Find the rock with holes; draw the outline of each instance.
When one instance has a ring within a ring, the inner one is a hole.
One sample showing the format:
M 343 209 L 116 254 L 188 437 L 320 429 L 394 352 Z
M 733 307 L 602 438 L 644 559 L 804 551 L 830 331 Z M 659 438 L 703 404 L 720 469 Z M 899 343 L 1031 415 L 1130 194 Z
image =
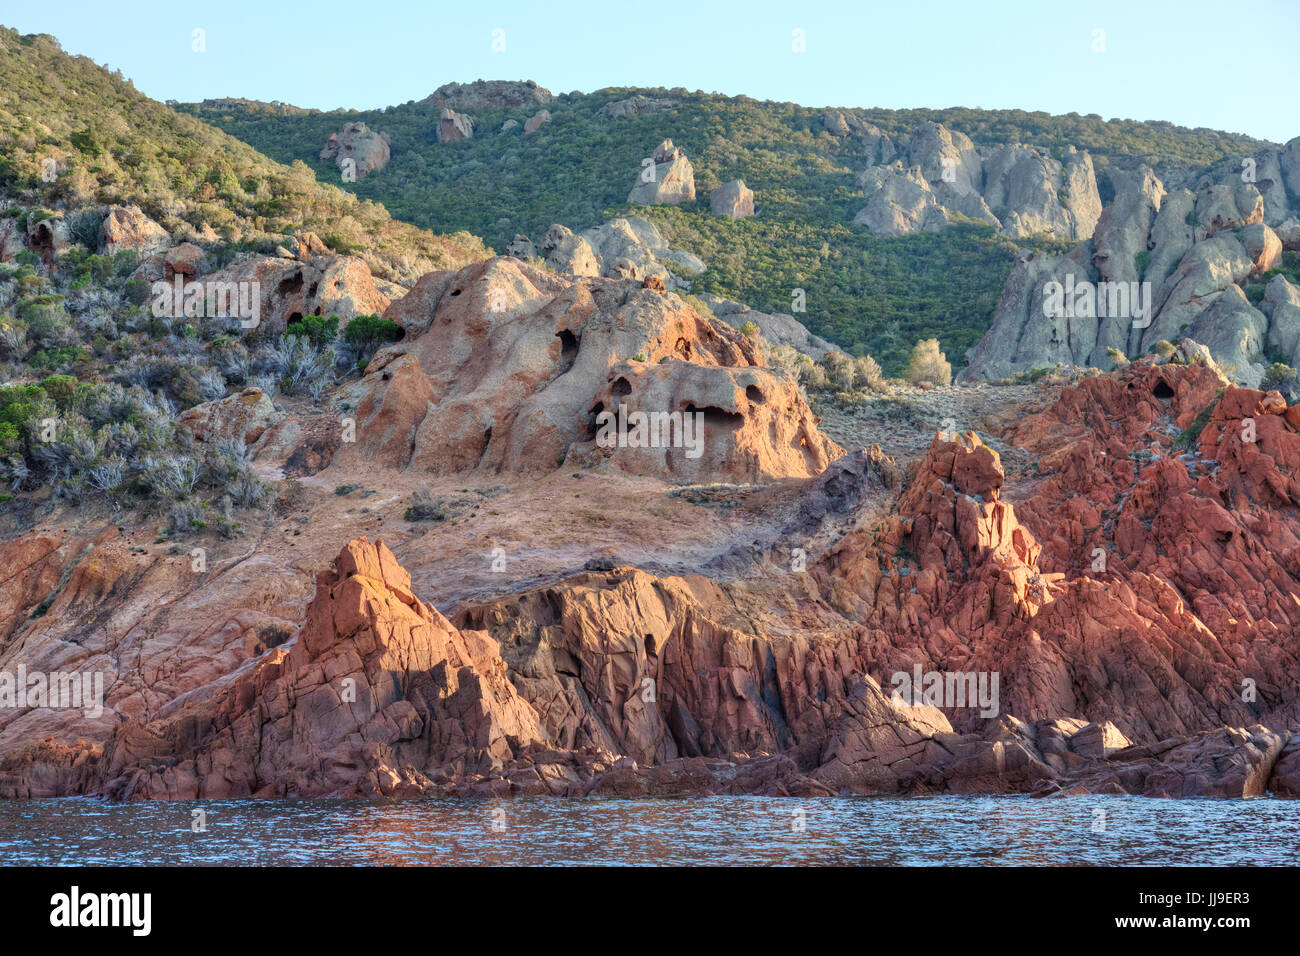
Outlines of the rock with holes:
M 437 475 L 470 469 L 540 472 L 552 470 L 578 444 L 583 455 L 595 454 L 597 404 L 619 380 L 644 384 L 638 407 L 679 416 L 690 406 L 707 411 L 705 454 L 691 458 L 683 447 L 620 459 L 626 468 L 656 475 L 703 474 L 710 467 L 748 476 L 814 474 L 841 451 L 817 432 L 816 421 L 788 377 L 765 368 L 749 340 L 724 323 L 696 312 L 676 295 L 656 292 L 640 282 L 557 275 L 502 256 L 450 274 L 429 275 L 389 310 L 409 330 L 406 339 L 377 353 L 349 399 L 357 410 L 358 441 L 341 448 L 339 464 L 378 460 Z
M 258 256 L 245 259 L 204 277 L 205 288 L 222 286 L 232 288 L 243 302 L 256 302 L 257 325 L 249 330 L 252 334 L 274 338 L 282 334 L 288 323 L 305 315 L 339 316 L 341 327 L 357 315 L 383 313 L 393 300 L 406 292 L 401 286 L 373 276 L 364 260 L 354 257 L 317 255 L 308 261 Z
M 332 133 L 318 157 L 323 161 L 334 161 L 345 178 L 351 177 L 359 179 L 372 172 L 379 172 L 388 164 L 391 155 L 389 134 L 372 130 L 363 122 L 346 123 L 338 133 Z
M 607 460 L 624 470 L 639 474 L 655 474 L 691 482 L 719 481 L 748 482 L 774 477 L 810 477 L 821 473 L 844 450 L 817 431 L 817 420 L 798 393 L 797 384 L 786 374 L 755 366 L 736 368 L 696 364 L 676 358 L 652 364 L 636 361 L 619 363 L 610 369 L 608 384 L 598 391 L 588 411 L 595 423 L 595 436 L 575 450 L 580 457 Z

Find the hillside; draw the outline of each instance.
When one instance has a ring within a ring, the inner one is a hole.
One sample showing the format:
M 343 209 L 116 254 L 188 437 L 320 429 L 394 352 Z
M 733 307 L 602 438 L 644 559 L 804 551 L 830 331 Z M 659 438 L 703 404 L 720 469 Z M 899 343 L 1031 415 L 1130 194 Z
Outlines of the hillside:
M 133 203 L 171 232 L 185 238 L 211 229 L 230 251 L 271 251 L 284 234 L 303 229 L 316 230 L 335 252 L 359 254 L 387 278 L 414 278 L 430 268 L 455 266 L 483 255 L 482 242 L 466 233 L 444 238 L 392 219 L 381 205 L 317 182 L 311 169 L 298 162 L 281 165 L 235 138 L 140 94 L 120 73 L 110 73 L 87 58 L 65 54 L 55 38 L 0 28 L 0 192 L 26 206 L 58 207 Z
M 876 159 L 873 143 L 858 136 L 835 136 L 826 129 L 826 109 L 672 89 L 608 89 L 592 93 L 557 95 L 545 103 L 552 119 L 528 135 L 519 127 L 499 132 L 508 120 L 520 124 L 537 111 L 537 102 L 505 107 L 489 101 L 459 105 L 477 124 L 473 136 L 460 142 L 438 142 L 436 134 L 444 95 L 373 111 L 321 112 L 234 99 L 179 106 L 284 162 L 303 161 L 322 178 L 383 205 L 399 218 L 438 231 L 469 230 L 500 251 L 518 233 L 534 239 L 555 222 L 577 230 L 634 210 L 657 223 L 673 244 L 701 256 L 710 267 L 693 286 L 770 311 L 790 311 L 793 289 L 805 289 L 808 312 L 799 318 L 814 331 L 858 354 L 871 353 L 892 373 L 900 371 L 916 339 L 937 335 L 955 364 L 986 331 L 1018 247 L 1063 252 L 1059 239 L 1026 236 L 1010 241 L 981 223 L 961 223 L 945 231 L 890 238 L 874 236 L 851 224 L 866 200 L 853 178 Z M 1115 194 L 1110 171 L 1148 163 L 1168 181 L 1264 145 L 1248 137 L 1152 122 L 956 108 L 943 110 L 851 110 L 849 117 L 899 141 L 926 122 L 938 122 L 986 147 L 1023 142 L 1060 159 L 1070 147 L 1091 152 L 1103 203 Z M 625 201 L 643 158 L 664 138 L 684 148 L 695 168 L 696 201 L 672 207 L 633 207 Z M 318 157 L 329 136 L 351 121 L 388 135 L 392 159 L 383 169 L 345 184 L 333 162 Z M 734 220 L 709 214 L 708 191 L 737 177 L 754 190 L 759 213 L 754 219 Z M 610 105 L 639 96 L 659 105 L 647 112 L 608 115 Z

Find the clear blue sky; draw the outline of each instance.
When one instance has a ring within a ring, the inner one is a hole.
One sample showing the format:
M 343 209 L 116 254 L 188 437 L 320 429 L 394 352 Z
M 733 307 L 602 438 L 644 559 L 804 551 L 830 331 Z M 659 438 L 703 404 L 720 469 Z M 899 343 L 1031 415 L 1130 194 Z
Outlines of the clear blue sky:
M 674 86 L 822 106 L 1018 108 L 1171 122 L 1244 133 L 1281 142 L 1300 134 L 1300 0 L 1060 3 L 1056 0 L 950 3 L 945 0 L 684 2 L 680 5 L 648 0 L 570 0 L 564 3 L 325 0 L 308 4 L 271 0 L 179 4 L 171 1 L 29 0 L 0 13 L 0 21 L 25 33 L 53 33 L 67 50 L 121 70 L 142 91 L 158 100 L 240 96 L 319 108 L 374 108 L 421 98 L 448 80 L 532 79 L 556 93 L 616 86 Z M 205 30 L 206 53 L 192 51 L 192 30 Z M 804 30 L 806 53 L 792 52 L 792 30 Z M 495 29 L 504 30 L 504 52 L 492 51 Z M 1094 30 L 1104 30 L 1104 52 L 1094 52 Z

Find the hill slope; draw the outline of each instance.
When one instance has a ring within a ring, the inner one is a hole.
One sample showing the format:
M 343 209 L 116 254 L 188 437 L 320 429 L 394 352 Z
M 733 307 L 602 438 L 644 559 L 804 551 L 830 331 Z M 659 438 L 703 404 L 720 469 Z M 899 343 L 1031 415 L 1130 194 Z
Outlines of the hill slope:
M 54 38 L 0 28 L 0 191 L 19 201 L 55 206 L 107 203 L 136 204 L 175 235 L 183 236 L 208 226 L 231 245 L 242 248 L 275 247 L 275 236 L 301 229 L 315 229 L 335 251 L 359 254 L 387 278 L 414 277 L 430 268 L 461 265 L 485 253 L 480 241 L 467 234 L 441 238 L 392 219 L 382 206 L 315 181 L 312 170 L 300 163 L 281 166 L 240 140 L 144 96 L 118 73 L 110 73 L 87 58 L 67 55 Z
M 521 124 L 538 110 L 535 102 L 524 106 L 456 105 L 478 123 L 472 138 L 440 144 L 435 135 L 445 95 L 374 111 L 318 112 L 275 104 L 225 100 L 180 106 L 284 162 L 304 161 L 326 181 L 339 179 L 338 168 L 318 155 L 330 135 L 354 120 L 389 135 L 393 157 L 386 167 L 341 187 L 383 204 L 397 217 L 439 231 L 470 230 L 500 250 L 519 232 L 534 239 L 555 222 L 579 229 L 633 209 L 659 223 L 673 244 L 702 256 L 711 265 L 695 286 L 770 311 L 790 311 L 794 288 L 805 289 L 808 312 L 800 318 L 814 331 L 860 354 L 870 352 L 897 373 L 916 339 L 938 335 L 954 362 L 986 331 L 1018 246 L 1059 251 L 1059 241 L 1039 238 L 1008 241 L 981 224 L 899 238 L 876 238 L 850 225 L 865 201 L 853 177 L 875 159 L 869 142 L 826 132 L 824 109 L 665 89 L 612 89 L 553 97 L 546 105 L 553 119 L 526 136 L 521 127 L 498 133 L 509 119 Z M 943 110 L 853 110 L 851 116 L 898 140 L 928 121 L 968 134 L 980 147 L 1026 142 L 1059 158 L 1071 146 L 1092 152 L 1103 202 L 1113 194 L 1108 171 L 1145 162 L 1159 169 L 1167 181 L 1262 144 L 1248 137 L 1150 122 L 955 108 Z M 684 147 L 694 166 L 697 201 L 674 207 L 631 207 L 625 201 L 643 158 L 665 137 Z M 755 192 L 759 215 L 750 221 L 711 216 L 707 196 L 711 188 L 739 177 Z M 638 95 L 672 105 L 615 117 L 600 112 L 610 104 Z

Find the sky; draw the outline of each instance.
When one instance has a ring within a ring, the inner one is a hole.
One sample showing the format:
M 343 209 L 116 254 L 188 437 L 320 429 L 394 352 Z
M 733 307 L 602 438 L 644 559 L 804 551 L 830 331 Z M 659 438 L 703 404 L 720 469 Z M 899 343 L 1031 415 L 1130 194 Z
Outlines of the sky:
M 542 2 L 400 2 L 248 0 L 191 5 L 145 0 L 109 3 L 98 0 L 0 0 L 0 22 L 21 32 L 54 34 L 67 50 L 119 70 L 151 98 L 189 101 L 226 96 L 281 101 L 304 107 L 371 109 L 422 98 L 447 81 L 531 79 L 556 93 L 620 86 L 675 87 L 820 106 L 904 108 L 1014 108 L 1197 125 L 1282 142 L 1300 135 L 1300 0 L 1061 3 L 1057 0 L 783 2 L 698 0 L 676 6 L 648 0 Z

